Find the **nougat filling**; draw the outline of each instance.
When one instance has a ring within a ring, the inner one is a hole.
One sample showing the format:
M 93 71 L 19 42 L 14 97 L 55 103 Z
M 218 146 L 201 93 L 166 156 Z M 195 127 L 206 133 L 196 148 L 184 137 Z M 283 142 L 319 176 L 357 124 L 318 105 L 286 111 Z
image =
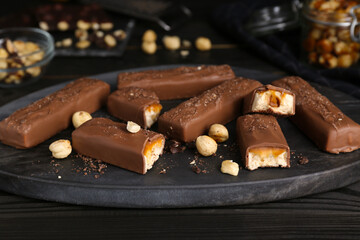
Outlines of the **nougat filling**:
M 249 150 L 248 153 L 248 161 L 247 168 L 250 170 L 254 170 L 260 167 L 288 167 L 287 157 L 287 153 L 286 149 L 280 148 L 270 148 L 265 147 L 267 148 L 254 148 Z
M 274 90 L 267 90 L 265 91 L 257 91 L 255 94 L 252 107 L 252 111 L 255 112 L 259 112 L 266 111 L 270 109 L 277 113 L 282 114 L 288 115 L 294 113 L 294 95 L 283 92 Z
M 156 103 L 148 106 L 145 111 L 145 114 L 146 128 L 150 128 L 157 120 L 159 116 L 162 109 L 162 105 Z
M 153 165 L 158 159 L 161 154 L 162 154 L 165 142 L 166 141 L 162 138 L 159 138 L 155 140 L 147 143 L 143 152 L 145 158 L 146 164 L 146 168 L 147 170 L 151 169 Z

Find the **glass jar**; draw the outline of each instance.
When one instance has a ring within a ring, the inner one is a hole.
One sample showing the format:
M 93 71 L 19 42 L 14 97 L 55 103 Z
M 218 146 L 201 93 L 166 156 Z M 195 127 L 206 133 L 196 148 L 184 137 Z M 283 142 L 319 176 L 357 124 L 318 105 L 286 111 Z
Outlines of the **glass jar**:
M 310 64 L 329 68 L 347 68 L 356 63 L 359 59 L 360 42 L 358 37 L 359 33 L 357 18 L 360 14 L 360 1 L 356 0 L 306 0 L 303 5 L 302 11 L 303 15 L 303 25 L 302 42 L 304 51 L 302 51 L 304 60 Z

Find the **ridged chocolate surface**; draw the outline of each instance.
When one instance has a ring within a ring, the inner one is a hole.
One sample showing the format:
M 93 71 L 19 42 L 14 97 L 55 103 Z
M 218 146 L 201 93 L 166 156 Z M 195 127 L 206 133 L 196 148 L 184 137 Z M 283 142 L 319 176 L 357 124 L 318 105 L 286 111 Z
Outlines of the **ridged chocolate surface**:
M 105 102 L 110 92 L 110 85 L 97 79 L 82 78 L 70 83 L 63 88 L 23 108 L 18 110 L 0 122 L 0 141 L 5 144 L 19 148 L 30 148 L 46 140 L 70 125 L 72 116 L 77 111 L 86 111 L 91 113 L 99 109 Z
M 240 151 L 245 167 L 249 166 L 248 165 L 248 155 L 249 151 L 253 148 L 259 148 L 263 147 L 272 148 L 279 148 L 287 150 L 287 166 L 290 167 L 290 150 L 286 140 L 278 123 L 275 117 L 270 115 L 258 114 L 254 114 L 252 115 L 246 115 L 242 116 L 237 119 L 236 129 L 237 135 L 237 140 L 239 145 Z
M 127 121 L 133 121 L 140 125 L 144 128 L 146 126 L 145 113 L 146 108 L 150 105 L 155 103 L 159 104 L 160 101 L 155 92 L 148 90 L 136 87 L 128 87 L 126 88 L 122 88 L 113 92 L 108 98 L 107 103 L 107 108 L 109 113 L 114 116 L 122 120 Z
M 241 114 L 242 108 L 243 98 L 256 88 L 262 85 L 260 82 L 253 80 L 239 77 L 235 79 L 226 81 L 223 83 L 213 88 L 206 91 L 200 95 L 192 98 L 182 103 L 176 107 L 166 112 L 159 117 L 158 124 L 158 130 L 169 137 L 186 142 L 189 142 L 194 140 L 208 130 L 210 126 L 215 123 L 226 124 Z
M 360 125 L 356 123 L 348 117 L 327 98 L 321 94 L 306 81 L 298 77 L 291 76 L 274 81 L 272 84 L 292 91 L 297 96 L 296 105 L 296 114 L 290 118 L 320 149 L 328 152 L 337 154 L 341 152 L 350 152 L 360 148 Z
M 264 92 L 270 90 L 278 91 L 278 92 L 282 93 L 286 93 L 294 96 L 293 110 L 294 109 L 295 111 L 295 103 L 296 101 L 294 93 L 286 89 L 274 86 L 270 84 L 268 84 L 257 88 L 244 99 L 243 113 L 246 114 L 250 113 L 254 113 L 253 109 L 252 108 L 254 100 L 256 93 Z M 285 117 L 290 115 L 285 115 L 283 114 L 279 115 L 279 113 L 275 112 L 271 109 L 270 108 L 265 111 L 257 111 L 256 113 L 272 114 L 273 115 Z M 292 115 L 295 113 L 291 114 Z
M 112 120 L 104 118 L 95 118 L 83 124 L 72 133 L 72 144 L 75 151 L 81 154 L 94 158 L 99 159 L 103 161 L 122 168 L 142 174 L 145 174 L 147 170 L 144 155 L 143 156 L 144 149 L 147 143 L 160 138 L 164 138 L 161 134 L 142 129 L 136 133 L 131 133 L 127 131 L 126 124 L 112 121 Z
M 220 65 L 218 66 L 178 67 L 178 68 L 163 70 L 150 70 L 138 72 L 130 72 L 120 73 L 118 76 L 118 80 L 117 85 L 118 89 L 125 87 L 133 86 L 152 90 L 156 93 L 160 100 L 179 99 L 193 97 L 227 80 L 232 79 L 236 76 L 229 65 Z

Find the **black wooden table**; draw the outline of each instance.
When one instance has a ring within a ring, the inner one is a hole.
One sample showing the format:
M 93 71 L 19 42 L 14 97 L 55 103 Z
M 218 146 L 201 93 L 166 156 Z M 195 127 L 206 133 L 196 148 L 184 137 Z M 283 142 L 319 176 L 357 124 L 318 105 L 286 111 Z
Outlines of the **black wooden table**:
M 282 238 L 295 239 L 299 238 L 360 239 L 360 182 L 337 190 L 295 199 L 252 205 L 206 208 L 176 209 L 120 209 L 80 206 L 30 199 L 0 191 L 0 239 L 132 239 L 136 238 L 149 239 L 231 239 L 278 239 Z M 213 43 L 213 49 L 208 52 L 201 52 L 191 49 L 188 57 L 182 57 L 178 52 L 173 52 L 160 48 L 155 55 L 146 55 L 140 50 L 141 35 L 148 28 L 154 29 L 161 38 L 166 33 L 153 23 L 138 21 L 130 42 L 122 58 L 85 58 L 55 57 L 49 66 L 45 76 L 37 83 L 25 88 L 13 89 L 0 89 L 0 106 L 6 103 L 32 92 L 52 85 L 84 76 L 124 69 L 171 64 L 225 64 L 272 73 L 284 74 L 280 69 L 263 60 L 260 56 L 254 54 L 244 44 L 236 42 L 214 30 L 208 20 L 208 15 L 218 3 L 188 1 L 187 5 L 193 10 L 194 16 L 191 21 L 170 33 L 192 41 L 199 35 L 210 37 Z M 15 11 L 19 5 L 13 4 L 1 12 Z M 25 5 L 30 3 L 23 1 Z

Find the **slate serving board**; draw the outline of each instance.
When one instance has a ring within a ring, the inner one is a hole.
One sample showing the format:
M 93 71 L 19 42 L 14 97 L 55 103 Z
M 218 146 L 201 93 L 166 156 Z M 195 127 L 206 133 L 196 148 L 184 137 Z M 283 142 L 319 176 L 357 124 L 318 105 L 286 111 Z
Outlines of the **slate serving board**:
M 60 133 L 36 147 L 26 150 L 18 150 L 0 143 L 0 189 L 15 194 L 33 198 L 74 204 L 113 207 L 138 208 L 169 208 L 223 206 L 230 205 L 256 203 L 293 198 L 343 187 L 360 179 L 360 151 L 336 155 L 322 152 L 287 119 L 278 120 L 293 153 L 291 160 L 291 169 L 270 168 L 253 171 L 240 170 L 238 177 L 227 175 L 220 173 L 220 167 L 222 160 L 231 159 L 240 163 L 241 158 L 235 142 L 235 121 L 227 124 L 230 134 L 230 138 L 227 142 L 220 144 L 216 156 L 196 158 L 195 149 L 190 146 L 182 153 L 172 154 L 166 152 L 146 175 L 141 175 L 109 165 L 103 171 L 103 175 L 96 172 L 88 172 L 84 170 L 87 165 L 74 153 L 65 160 L 57 160 L 52 158 L 48 149 L 49 143 L 61 138 L 70 139 L 72 127 Z M 329 98 L 346 114 L 360 124 L 360 101 L 336 90 L 315 85 L 318 90 Z M 63 87 L 66 83 L 38 91 L 0 107 L 0 121 L 17 109 L 25 106 L 30 103 Z M 236 75 L 252 78 L 267 83 L 282 76 L 234 67 L 233 67 Z M 118 71 L 94 76 L 111 84 L 114 91 Z M 165 111 L 178 104 L 182 100 L 162 101 Z M 193 171 L 190 163 L 194 160 L 203 172 L 198 174 Z M 309 160 L 308 164 L 302 165 L 298 163 L 298 156 L 306 156 Z M 93 116 L 109 117 L 107 112 L 103 109 L 93 114 Z M 161 69 L 177 67 L 177 65 L 151 67 L 151 69 Z M 129 69 L 134 72 L 150 68 Z M 157 130 L 155 125 L 152 130 Z

